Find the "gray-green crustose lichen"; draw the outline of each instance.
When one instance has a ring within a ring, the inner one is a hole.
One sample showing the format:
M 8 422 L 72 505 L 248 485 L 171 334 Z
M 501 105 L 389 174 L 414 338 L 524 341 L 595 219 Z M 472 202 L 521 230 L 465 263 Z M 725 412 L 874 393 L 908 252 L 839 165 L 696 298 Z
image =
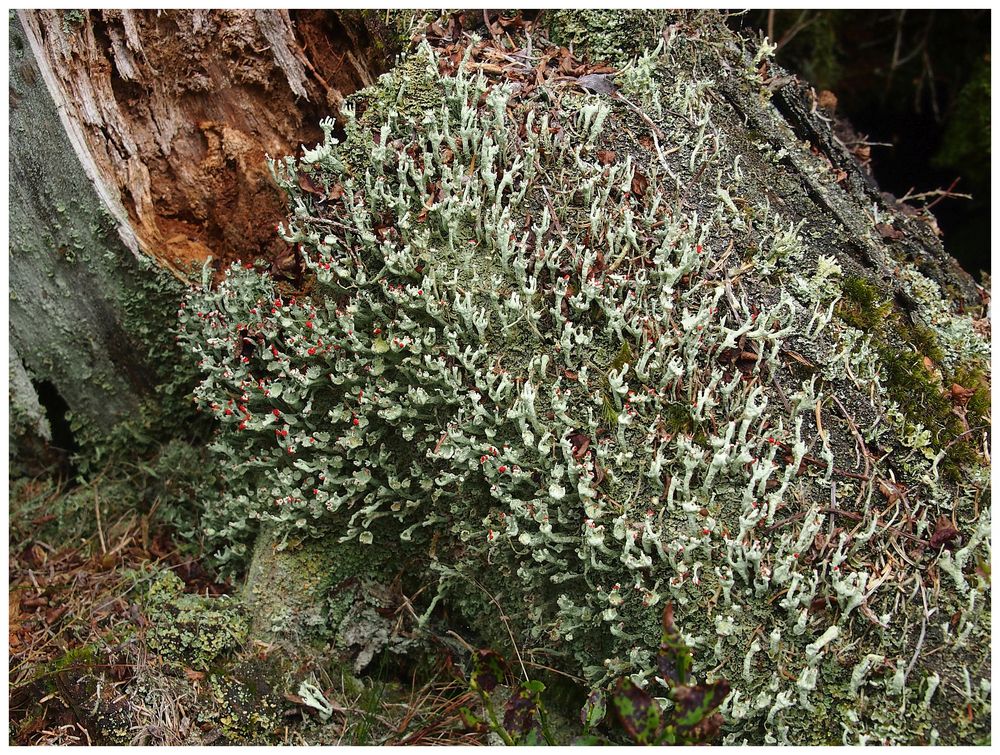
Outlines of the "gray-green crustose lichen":
M 265 663 L 251 661 L 238 664 L 221 672 L 210 675 L 204 705 L 197 716 L 201 722 L 214 725 L 221 734 L 226 744 L 241 745 L 273 744 L 283 721 L 284 701 L 275 686 L 275 670 Z
M 166 661 L 199 670 L 206 670 L 222 658 L 241 649 L 248 638 L 248 622 L 237 600 L 224 596 L 211 598 L 183 592 L 183 582 L 170 571 L 161 574 L 148 590 L 145 603 L 145 615 L 150 624 L 147 635 L 148 646 Z
M 316 283 L 311 298 L 291 300 L 258 274 L 233 267 L 218 290 L 197 292 L 182 314 L 183 339 L 205 369 L 196 397 L 221 423 L 215 451 L 232 474 L 213 529 L 234 557 L 262 523 L 298 537 L 331 537 L 411 558 L 437 580 L 437 597 L 477 617 L 501 605 L 520 641 L 600 687 L 621 674 L 656 689 L 654 660 L 660 603 L 673 602 L 700 678 L 726 677 L 734 689 L 724 707 L 729 742 L 928 742 L 943 732 L 953 700 L 919 709 L 933 677 L 926 651 L 963 657 L 972 696 L 988 682 L 981 655 L 968 642 L 989 625 L 988 579 L 977 567 L 989 556 L 988 469 L 979 450 L 963 461 L 964 485 L 951 484 L 939 470 L 943 442 L 904 414 L 886 379 L 891 367 L 872 335 L 835 315 L 852 287 L 847 259 L 824 247 L 821 223 L 800 186 L 768 177 L 785 149 L 823 181 L 826 168 L 792 139 L 777 151 L 733 137 L 713 81 L 690 76 L 727 51 L 680 27 L 618 77 L 657 128 L 620 100 L 553 89 L 525 97 L 480 75 L 440 76 L 426 47 L 413 59 L 440 87 L 437 101 L 424 109 L 388 108 L 361 130 L 348 109 L 347 144 L 333 138 L 274 168 L 293 205 L 284 236 L 304 250 Z M 964 316 L 926 301 L 931 284 L 910 267 L 902 276 L 916 293 L 916 314 L 945 350 L 988 375 L 985 344 Z M 751 51 L 731 58 L 729 70 L 752 92 L 760 90 Z M 334 198 L 320 202 L 299 187 L 297 172 L 308 172 Z M 962 522 L 961 537 L 936 540 L 942 514 Z M 372 129 L 378 131 L 361 170 L 351 159 Z M 398 82 L 386 76 L 368 97 L 391 96 Z M 909 707 L 904 728 L 883 713 Z M 955 680 L 958 666 L 934 671 Z M 962 617 L 954 628 L 937 615 Z

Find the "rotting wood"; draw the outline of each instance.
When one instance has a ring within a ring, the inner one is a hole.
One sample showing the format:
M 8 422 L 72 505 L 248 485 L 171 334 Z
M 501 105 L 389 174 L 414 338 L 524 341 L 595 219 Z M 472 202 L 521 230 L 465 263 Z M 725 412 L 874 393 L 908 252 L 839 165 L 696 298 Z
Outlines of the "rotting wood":
M 285 216 L 284 199 L 272 184 L 264 158 L 289 154 L 322 137 L 317 124 L 324 116 L 336 116 L 345 96 L 368 84 L 392 62 L 381 39 L 375 53 L 375 36 L 363 27 L 373 19 L 353 14 L 250 10 L 169 11 L 117 10 L 87 11 L 71 22 L 61 10 L 19 11 L 29 44 L 79 160 L 114 218 L 123 239 L 133 253 L 147 253 L 183 281 L 210 256 L 218 267 L 234 260 L 272 259 L 285 249 L 273 229 Z M 370 48 L 350 49 L 365 41 Z

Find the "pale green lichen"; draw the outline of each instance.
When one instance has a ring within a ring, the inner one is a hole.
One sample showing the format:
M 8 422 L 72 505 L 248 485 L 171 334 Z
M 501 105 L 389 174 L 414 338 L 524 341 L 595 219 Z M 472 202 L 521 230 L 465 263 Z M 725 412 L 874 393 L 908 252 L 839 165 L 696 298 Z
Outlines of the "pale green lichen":
M 148 646 L 166 661 L 199 670 L 206 670 L 223 657 L 241 649 L 248 638 L 248 622 L 238 602 L 225 596 L 211 598 L 183 592 L 183 583 L 173 572 L 163 572 L 150 587 L 146 596 L 145 613 L 150 625 L 147 636 Z
M 627 63 L 647 50 L 655 47 L 665 26 L 684 14 L 662 10 L 631 11 L 623 9 L 605 9 L 563 10 L 555 9 L 543 13 L 542 21 L 546 27 L 553 42 L 571 48 L 578 56 L 619 65 Z
M 233 267 L 218 290 L 197 292 L 182 316 L 182 337 L 205 371 L 196 397 L 221 423 L 215 453 L 230 473 L 226 494 L 214 505 L 215 534 L 235 558 L 262 523 L 285 537 L 387 552 L 438 583 L 436 597 L 465 614 L 491 642 L 503 643 L 508 629 L 490 618 L 500 605 L 519 642 L 599 686 L 622 674 L 654 688 L 660 603 L 673 602 L 699 677 L 725 676 L 734 690 L 725 704 L 727 741 L 817 743 L 966 741 L 982 729 L 981 700 L 965 734 L 949 719 L 953 698 L 928 708 L 919 705 L 923 681 L 941 658 L 954 656 L 954 666 L 933 671 L 954 682 L 965 668 L 974 687 L 989 673 L 972 640 L 989 632 L 988 577 L 975 566 L 988 558 L 987 468 L 979 444 L 956 463 L 968 482 L 957 486 L 937 470 L 950 436 L 932 434 L 908 448 L 900 439 L 921 437 L 912 414 L 899 410 L 898 363 L 914 346 L 880 330 L 870 311 L 889 299 L 860 286 L 856 259 L 828 241 L 840 233 L 804 190 L 741 138 L 718 90 L 725 85 L 773 119 L 746 50 L 738 53 L 681 24 L 633 79 L 629 95 L 647 104 L 654 85 L 663 108 L 654 130 L 623 101 L 552 90 L 523 97 L 478 75 L 440 76 L 428 48 L 411 65 L 436 83 L 435 98 L 409 100 L 391 75 L 365 96 L 387 103 L 365 127 L 381 132 L 374 148 L 348 111 L 347 143 L 328 137 L 299 164 L 286 160 L 275 172 L 293 203 L 284 238 L 304 248 L 315 283 L 310 299 L 291 301 L 258 274 Z M 918 318 L 959 359 L 988 375 L 983 341 L 965 316 L 917 295 L 928 288 L 910 274 Z M 779 128 L 775 140 L 839 210 L 850 209 L 818 159 Z M 942 513 L 962 523 L 956 552 L 928 544 Z M 323 208 L 298 187 L 299 170 L 344 193 Z M 928 400 L 943 393 L 941 378 L 908 373 Z M 958 610 L 967 622 L 955 633 L 930 624 Z M 728 81 L 697 76 L 730 55 Z M 946 575 L 933 590 L 922 580 L 931 569 Z M 599 160 L 597 149 L 614 149 L 615 160 Z M 851 300 L 865 319 L 849 322 Z

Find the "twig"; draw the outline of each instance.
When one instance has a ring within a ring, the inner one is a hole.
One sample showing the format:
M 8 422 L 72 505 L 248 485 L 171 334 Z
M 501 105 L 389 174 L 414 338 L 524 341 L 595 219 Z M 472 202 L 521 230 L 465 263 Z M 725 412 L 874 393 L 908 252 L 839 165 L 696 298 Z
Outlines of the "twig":
M 96 520 L 97 528 L 102 550 L 102 555 L 107 553 L 107 549 L 102 527 L 101 515 L 97 490 L 95 485 L 94 492 L 94 504 L 96 516 Z
M 962 179 L 958 176 L 949 186 L 947 189 L 937 189 L 925 192 L 913 193 L 908 192 L 897 201 L 902 202 L 906 202 L 914 200 L 923 200 L 933 197 L 937 197 L 931 204 L 927 205 L 927 210 L 939 202 L 946 198 L 954 198 L 973 199 L 972 195 L 952 191 L 957 184 Z
M 914 653 L 904 675 L 904 685 L 915 665 L 917 660 L 925 638 L 926 624 L 928 616 L 927 611 L 926 594 L 922 583 L 921 582 L 920 589 L 924 610 L 924 614 L 921 618 L 921 629 L 915 649 Z
M 477 579 L 463 576 L 471 581 L 485 593 L 496 606 L 500 612 L 499 617 L 506 629 L 509 636 L 515 653 L 522 670 L 522 673 L 526 681 L 530 678 L 527 673 L 525 665 L 503 608 L 493 594 L 488 591 Z

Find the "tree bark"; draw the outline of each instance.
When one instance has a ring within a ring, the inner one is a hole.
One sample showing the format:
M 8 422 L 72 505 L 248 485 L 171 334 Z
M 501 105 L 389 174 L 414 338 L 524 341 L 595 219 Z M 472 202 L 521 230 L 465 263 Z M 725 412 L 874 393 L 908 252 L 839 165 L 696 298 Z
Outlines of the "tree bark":
M 373 13 L 288 11 L 36 11 L 20 11 L 11 23 L 10 370 L 13 450 L 27 451 L 52 440 L 50 419 L 64 425 L 63 408 L 101 434 L 134 414 L 167 378 L 177 357 L 169 337 L 170 321 L 187 282 L 200 278 L 200 267 L 211 258 L 216 270 L 234 260 L 262 258 L 281 268 L 293 254 L 274 232 L 286 212 L 284 198 L 271 182 L 265 158 L 290 154 L 320 138 L 319 119 L 338 112 L 344 97 L 381 74 L 399 48 L 400 38 Z

